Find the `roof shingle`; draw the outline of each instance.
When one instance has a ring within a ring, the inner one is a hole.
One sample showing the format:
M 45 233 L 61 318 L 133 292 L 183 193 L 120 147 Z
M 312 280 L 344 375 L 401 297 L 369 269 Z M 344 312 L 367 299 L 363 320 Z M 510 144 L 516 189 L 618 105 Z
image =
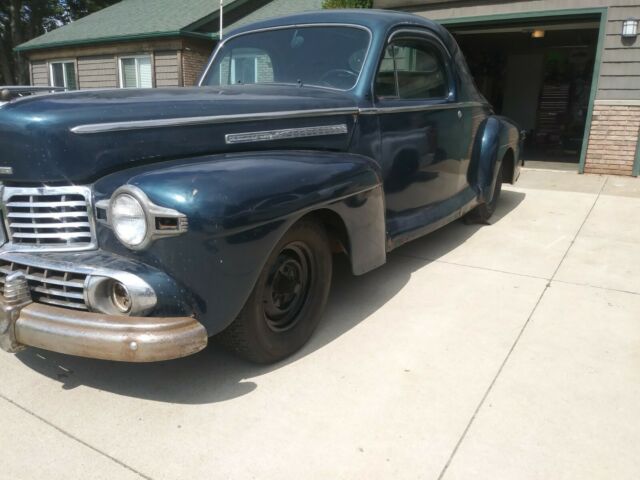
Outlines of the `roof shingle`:
M 219 2 L 215 0 L 125 0 L 33 39 L 16 47 L 18 51 L 72 44 L 84 44 L 104 41 L 172 35 L 177 35 L 193 24 L 216 13 L 219 8 Z

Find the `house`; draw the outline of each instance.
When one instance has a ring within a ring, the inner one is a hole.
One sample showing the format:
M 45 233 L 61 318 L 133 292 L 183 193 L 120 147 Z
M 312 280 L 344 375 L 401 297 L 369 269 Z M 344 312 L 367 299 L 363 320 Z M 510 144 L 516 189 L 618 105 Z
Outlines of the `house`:
M 582 172 L 616 174 L 637 176 L 640 172 L 640 42 L 637 37 L 640 2 L 625 0 L 520 0 L 510 2 L 491 0 L 374 0 L 374 7 L 406 10 L 441 22 L 452 32 L 466 57 L 477 85 L 498 112 L 515 119 L 528 133 L 525 157 L 530 160 L 549 160 L 562 161 Z
M 16 51 L 28 58 L 31 85 L 63 87 L 70 89 L 110 88 L 139 88 L 195 85 L 203 68 L 218 40 L 219 34 L 219 0 L 125 0 L 17 46 Z M 223 12 L 225 30 L 252 21 L 290 13 L 321 8 L 322 0 L 225 0 Z

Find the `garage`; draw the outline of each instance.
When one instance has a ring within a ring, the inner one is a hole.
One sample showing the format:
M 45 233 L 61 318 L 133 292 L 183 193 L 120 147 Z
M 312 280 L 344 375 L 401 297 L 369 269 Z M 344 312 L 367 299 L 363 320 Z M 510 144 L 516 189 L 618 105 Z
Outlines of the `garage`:
M 583 144 L 585 143 L 585 130 L 589 109 L 598 39 L 599 20 L 596 16 L 569 20 L 525 21 L 485 25 L 451 25 L 450 29 L 464 53 L 477 85 L 498 113 L 514 119 L 527 134 L 525 160 L 536 162 L 548 162 L 549 166 L 559 163 L 573 164 L 577 170 Z
M 463 50 L 479 88 L 492 103 L 497 111 L 516 120 L 528 134 L 524 155 L 530 167 L 555 168 L 595 174 L 640 175 L 640 27 L 640 3 L 617 0 L 520 0 L 508 2 L 501 0 L 373 0 L 373 7 L 408 11 L 438 21 L 452 32 Z

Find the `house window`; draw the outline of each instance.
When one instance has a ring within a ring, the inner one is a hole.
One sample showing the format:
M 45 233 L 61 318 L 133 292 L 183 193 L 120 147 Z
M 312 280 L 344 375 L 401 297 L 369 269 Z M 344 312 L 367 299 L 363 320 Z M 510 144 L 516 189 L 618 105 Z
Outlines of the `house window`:
M 55 87 L 63 87 L 70 90 L 77 89 L 75 66 L 75 61 L 60 61 L 50 63 L 50 71 L 51 85 Z
M 120 57 L 120 84 L 121 88 L 152 88 L 152 83 L 151 60 L 150 56 L 133 56 L 129 57 Z
M 274 82 L 274 75 L 272 63 L 270 56 L 263 50 L 247 48 L 232 49 L 231 54 L 224 57 L 219 67 L 219 85 L 240 84 L 269 83 Z

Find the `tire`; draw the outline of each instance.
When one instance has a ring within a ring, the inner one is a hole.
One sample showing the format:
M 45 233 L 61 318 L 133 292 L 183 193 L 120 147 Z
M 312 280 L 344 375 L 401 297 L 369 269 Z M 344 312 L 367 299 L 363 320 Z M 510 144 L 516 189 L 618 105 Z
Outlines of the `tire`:
M 497 176 L 493 192 L 490 202 L 486 202 L 479 205 L 465 215 L 464 220 L 466 224 L 488 224 L 489 220 L 495 212 L 498 203 L 502 188 L 503 178 L 503 168 L 504 162 L 501 162 L 501 165 L 497 173 Z
M 271 253 L 242 311 L 230 326 L 218 335 L 217 339 L 225 348 L 245 359 L 257 363 L 265 364 L 277 362 L 295 353 L 308 341 L 320 320 L 329 294 L 332 272 L 332 257 L 326 232 L 320 224 L 310 220 L 301 220 L 290 228 Z

